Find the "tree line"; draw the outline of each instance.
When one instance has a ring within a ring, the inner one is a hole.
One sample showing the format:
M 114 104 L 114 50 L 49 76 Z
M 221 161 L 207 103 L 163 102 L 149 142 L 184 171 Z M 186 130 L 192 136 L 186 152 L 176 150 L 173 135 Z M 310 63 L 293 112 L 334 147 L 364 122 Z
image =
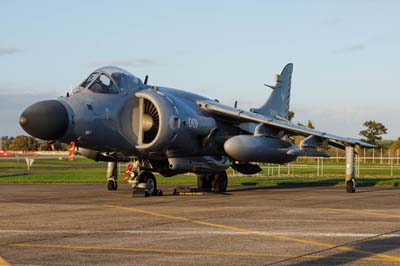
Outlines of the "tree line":
M 30 136 L 21 135 L 15 137 L 5 136 L 1 137 L 1 150 L 8 151 L 49 151 L 53 150 L 52 144 L 46 141 L 42 141 Z M 68 150 L 69 146 L 66 144 L 55 141 L 54 144 L 54 150 L 62 150 L 60 151 Z

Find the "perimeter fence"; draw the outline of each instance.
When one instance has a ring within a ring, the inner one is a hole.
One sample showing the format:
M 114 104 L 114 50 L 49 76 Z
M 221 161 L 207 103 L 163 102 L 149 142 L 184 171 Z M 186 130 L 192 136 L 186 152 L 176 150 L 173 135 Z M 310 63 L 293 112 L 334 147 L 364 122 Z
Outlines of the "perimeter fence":
M 316 157 L 300 157 L 290 163 L 282 165 L 276 164 L 259 164 L 263 170 L 259 173 L 252 176 L 268 176 L 277 177 L 282 176 L 327 177 L 339 177 L 344 176 L 346 163 L 344 155 L 330 158 Z M 355 173 L 356 177 L 368 177 L 381 178 L 400 177 L 400 156 L 393 156 L 365 157 L 360 154 L 355 157 Z M 0 163 L 13 161 L 25 164 L 26 158 L 32 158 L 36 162 L 31 166 L 35 169 L 35 165 L 43 160 L 68 160 L 68 155 L 65 153 L 27 154 L 20 154 L 8 157 L 0 157 Z M 126 164 L 120 163 L 117 171 L 121 174 L 125 173 Z M 227 171 L 230 176 L 244 176 L 231 168 Z M 90 159 L 85 159 L 79 155 L 74 158 L 83 159 L 82 163 Z
M 320 177 L 343 176 L 345 172 L 346 162 L 345 157 L 331 157 L 327 158 L 321 157 L 300 157 L 294 161 L 285 165 L 271 164 L 259 164 L 263 171 L 255 175 L 268 176 L 316 176 Z M 355 173 L 356 177 L 400 177 L 400 157 L 381 157 L 379 158 L 356 156 L 354 165 L 355 167 Z M 234 176 L 241 174 L 231 169 L 229 174 Z

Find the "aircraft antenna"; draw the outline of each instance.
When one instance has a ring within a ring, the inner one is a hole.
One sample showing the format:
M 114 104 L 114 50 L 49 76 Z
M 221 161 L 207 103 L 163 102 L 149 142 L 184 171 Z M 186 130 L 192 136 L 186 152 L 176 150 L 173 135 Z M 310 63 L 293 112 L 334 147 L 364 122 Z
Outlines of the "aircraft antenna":
M 144 81 L 144 85 L 147 85 L 148 79 L 148 75 L 146 75 Z

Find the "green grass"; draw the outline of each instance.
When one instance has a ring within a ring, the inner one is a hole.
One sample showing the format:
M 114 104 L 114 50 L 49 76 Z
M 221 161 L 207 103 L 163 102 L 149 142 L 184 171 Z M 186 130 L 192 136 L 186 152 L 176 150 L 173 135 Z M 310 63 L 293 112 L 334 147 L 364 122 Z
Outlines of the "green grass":
M 28 172 L 24 158 L 18 162 L 14 161 L 0 161 L 0 183 L 4 184 L 7 183 L 106 183 L 106 163 L 97 163 L 88 159 L 78 158 L 73 161 L 53 159 L 37 159 Z M 229 184 L 248 184 L 282 186 L 335 186 L 344 184 L 344 161 L 338 163 L 333 160 L 329 161 L 324 161 L 324 176 L 317 176 L 316 162 L 299 162 L 291 165 L 289 175 L 287 166 L 280 166 L 280 176 L 277 178 L 278 169 L 277 165 L 270 166 L 269 174 L 272 174 L 272 166 L 274 175 L 271 177 L 264 176 L 268 174 L 268 166 L 264 164 L 263 169 L 259 176 L 237 176 L 229 178 Z M 390 168 L 386 165 L 366 163 L 362 166 L 367 168 L 360 171 L 362 178 L 357 179 L 358 186 L 400 186 L 400 173 L 399 166 L 396 165 L 393 169 L 394 176 L 390 176 Z M 157 175 L 158 184 L 195 185 L 198 179 L 193 175 L 179 175 L 167 178 Z M 123 173 L 120 173 L 120 182 L 122 182 Z M 233 170 L 229 169 L 227 174 L 232 174 Z M 122 166 L 120 172 L 124 171 Z M 386 166 L 386 170 L 381 168 Z

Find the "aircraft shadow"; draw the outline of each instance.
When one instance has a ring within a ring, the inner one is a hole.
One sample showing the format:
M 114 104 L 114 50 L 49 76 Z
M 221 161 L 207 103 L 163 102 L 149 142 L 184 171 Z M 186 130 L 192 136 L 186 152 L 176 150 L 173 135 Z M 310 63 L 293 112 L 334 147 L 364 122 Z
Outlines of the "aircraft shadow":
M 344 186 L 344 179 L 340 178 L 334 178 L 332 179 L 327 179 L 312 181 L 307 181 L 303 183 L 299 183 L 298 181 L 294 180 L 293 182 L 286 180 L 279 182 L 279 181 L 274 185 L 257 185 L 257 182 L 254 182 L 255 184 L 245 186 L 247 185 L 242 183 L 242 187 L 232 188 L 227 192 L 249 191 L 258 190 L 286 189 L 291 189 L 313 187 L 330 187 L 339 185 Z M 374 191 L 379 190 L 393 190 L 400 189 L 398 186 L 400 182 L 400 178 L 398 182 L 394 183 L 394 187 L 374 187 L 380 182 L 382 182 L 382 179 L 376 178 L 368 178 L 364 179 L 360 178 L 361 179 L 356 179 L 357 187 L 373 187 L 373 189 L 356 192 L 358 193 L 362 193 Z
M 308 260 L 294 264 L 293 265 L 303 266 L 304 265 L 349 265 L 353 262 L 364 258 L 375 257 L 372 253 L 376 254 L 380 253 L 381 254 L 393 250 L 398 249 L 400 245 L 400 237 L 393 237 L 389 238 L 383 238 L 367 240 L 367 241 L 358 242 L 350 246 L 355 249 L 365 251 L 365 253 L 354 251 L 345 251 L 326 256 L 326 257 Z M 381 261 L 380 263 L 387 264 L 397 262 L 389 261 L 385 262 Z

